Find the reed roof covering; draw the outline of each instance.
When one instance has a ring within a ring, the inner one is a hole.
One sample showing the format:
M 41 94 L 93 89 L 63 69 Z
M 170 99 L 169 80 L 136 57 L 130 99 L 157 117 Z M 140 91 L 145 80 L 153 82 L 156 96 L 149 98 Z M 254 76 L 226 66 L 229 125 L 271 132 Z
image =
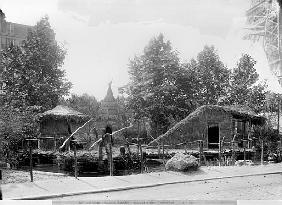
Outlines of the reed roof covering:
M 154 140 L 149 144 L 151 144 L 172 135 L 176 132 L 185 130 L 186 126 L 191 124 L 192 126 L 192 122 L 198 121 L 202 119 L 201 116 L 205 115 L 207 113 L 214 112 L 230 114 L 235 118 L 240 119 L 250 120 L 254 124 L 260 125 L 264 123 L 266 119 L 263 117 L 258 115 L 249 108 L 248 107 L 230 106 L 207 105 L 205 105 L 198 108 L 184 119 L 177 123 L 170 129 L 165 133 Z
M 54 108 L 43 113 L 39 116 L 40 121 L 47 119 L 53 119 L 57 120 L 62 119 L 76 121 L 82 122 L 80 121 L 86 121 L 90 119 L 90 117 L 67 106 L 61 105 L 59 105 Z

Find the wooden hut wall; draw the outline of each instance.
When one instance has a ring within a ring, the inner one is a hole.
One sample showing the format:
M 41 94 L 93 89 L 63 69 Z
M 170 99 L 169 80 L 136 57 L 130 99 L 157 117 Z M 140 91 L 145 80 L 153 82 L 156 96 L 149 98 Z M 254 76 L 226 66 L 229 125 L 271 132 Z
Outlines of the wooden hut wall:
M 203 110 L 195 116 L 193 116 L 189 119 L 183 120 L 179 127 L 168 137 L 164 141 L 164 143 L 170 145 L 175 145 L 179 143 L 192 142 L 198 140 L 203 140 L 205 148 L 208 144 L 208 127 L 211 126 L 218 125 L 219 127 L 220 136 L 225 137 L 225 141 L 231 141 L 232 137 L 232 115 L 226 112 L 218 110 Z M 198 146 L 198 143 L 193 143 L 191 148 L 194 148 Z
M 69 134 L 68 129 L 67 121 L 62 119 L 63 120 L 55 120 L 51 118 L 47 119 L 42 122 L 41 123 L 41 134 L 44 135 L 48 136 L 51 135 L 67 135 Z
M 51 118 L 49 118 L 41 122 L 40 133 L 41 131 L 41 138 L 39 144 L 40 149 L 45 150 L 49 150 L 58 149 L 59 146 L 61 146 L 66 137 L 70 135 L 68 128 L 68 122 L 64 119 L 57 119 L 55 120 Z M 71 132 L 73 132 L 82 124 L 77 123 L 73 121 L 69 121 Z M 54 137 L 52 138 L 54 139 L 50 138 L 49 137 Z

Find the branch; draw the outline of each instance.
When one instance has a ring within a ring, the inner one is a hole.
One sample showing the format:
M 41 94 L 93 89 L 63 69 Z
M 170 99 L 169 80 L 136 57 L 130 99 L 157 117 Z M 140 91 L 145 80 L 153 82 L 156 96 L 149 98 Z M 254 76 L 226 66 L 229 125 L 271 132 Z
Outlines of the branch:
M 76 131 L 72 133 L 64 142 L 59 148 L 60 149 L 62 149 L 66 144 L 66 143 L 70 141 L 71 137 L 75 134 L 82 128 L 91 121 L 94 119 L 92 118 L 80 127 L 75 130 Z
M 130 126 L 122 128 L 122 129 L 116 131 L 111 134 L 113 137 L 113 135 L 118 133 L 119 132 L 124 131 L 122 130 L 128 129 L 134 126 L 132 125 L 134 124 L 130 124 Z M 91 149 L 100 142 L 102 141 L 102 136 L 101 138 L 94 142 L 89 148 L 89 151 Z

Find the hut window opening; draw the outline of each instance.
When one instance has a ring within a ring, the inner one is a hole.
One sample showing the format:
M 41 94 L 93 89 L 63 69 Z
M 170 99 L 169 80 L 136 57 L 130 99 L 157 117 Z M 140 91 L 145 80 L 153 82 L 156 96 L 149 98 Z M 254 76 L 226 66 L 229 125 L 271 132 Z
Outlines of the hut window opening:
M 219 144 L 219 127 L 218 125 L 216 126 L 209 126 L 208 129 L 208 148 L 211 149 L 218 149 L 219 147 L 218 142 Z

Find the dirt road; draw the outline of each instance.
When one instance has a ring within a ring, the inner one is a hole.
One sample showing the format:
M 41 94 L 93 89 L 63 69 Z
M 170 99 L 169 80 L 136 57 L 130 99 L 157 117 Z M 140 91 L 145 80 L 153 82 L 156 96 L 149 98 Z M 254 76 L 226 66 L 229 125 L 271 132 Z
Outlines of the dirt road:
M 253 200 L 257 199 L 264 200 L 282 200 L 282 174 L 273 174 L 271 175 L 253 176 L 237 178 L 216 180 L 197 182 L 193 182 L 182 184 L 166 185 L 157 187 L 137 189 L 104 193 L 80 195 L 60 198 L 52 200 Z

